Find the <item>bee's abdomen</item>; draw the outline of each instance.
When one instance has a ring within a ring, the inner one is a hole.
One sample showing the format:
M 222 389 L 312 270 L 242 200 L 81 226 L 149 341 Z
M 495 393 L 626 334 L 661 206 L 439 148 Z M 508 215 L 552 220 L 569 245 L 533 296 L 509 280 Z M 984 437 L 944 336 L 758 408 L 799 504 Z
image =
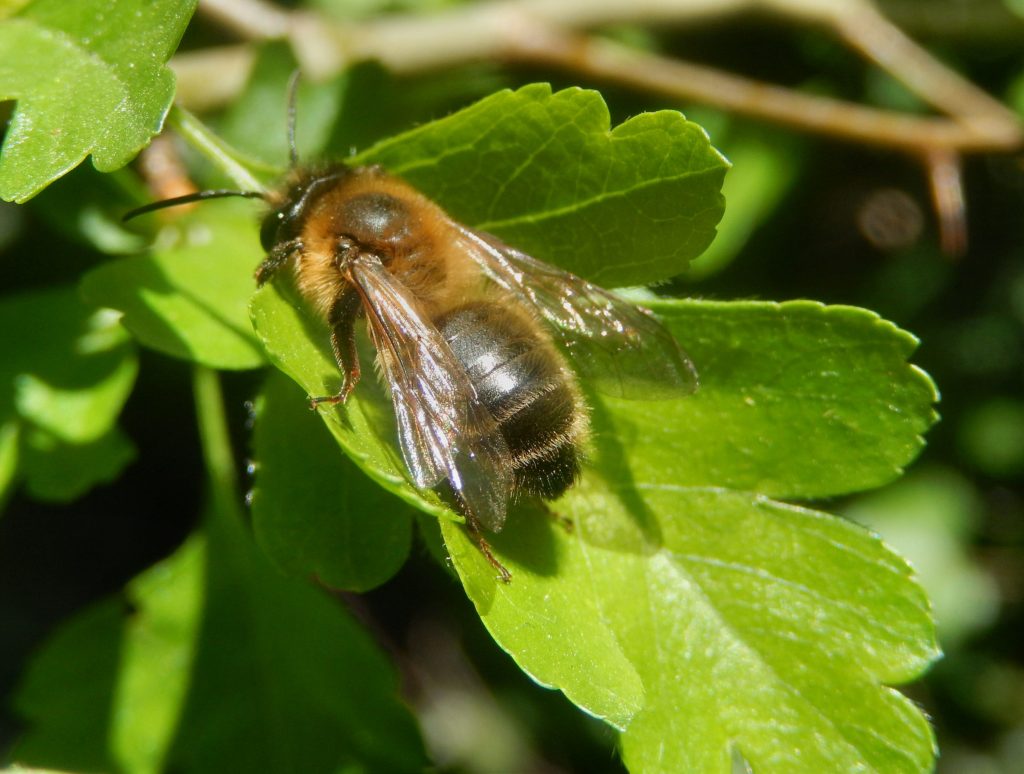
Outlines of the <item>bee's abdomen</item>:
M 456 357 L 465 368 L 480 400 L 495 419 L 512 455 L 517 486 L 546 499 L 556 499 L 576 480 L 580 468 L 579 447 L 586 428 L 586 410 L 561 355 L 536 329 L 537 323 L 524 317 L 521 313 L 493 302 L 475 302 L 458 307 L 437 320 L 437 325 Z

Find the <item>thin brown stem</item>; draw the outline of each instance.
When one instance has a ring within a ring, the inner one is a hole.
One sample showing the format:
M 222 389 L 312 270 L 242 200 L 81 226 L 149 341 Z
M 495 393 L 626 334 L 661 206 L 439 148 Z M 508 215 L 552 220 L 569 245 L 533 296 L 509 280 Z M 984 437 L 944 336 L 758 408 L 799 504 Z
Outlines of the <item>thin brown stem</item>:
M 1010 111 L 915 44 L 865 0 L 560 0 L 507 0 L 460 6 L 441 13 L 395 15 L 349 24 L 337 24 L 307 13 L 287 13 L 261 0 L 202 0 L 200 8 L 239 34 L 256 39 L 289 36 L 305 71 L 314 77 L 327 76 L 360 59 L 375 58 L 396 72 L 415 72 L 480 59 L 499 57 L 560 67 L 590 77 L 710 105 L 805 131 L 921 154 L 938 148 L 963 153 L 1016 150 L 1024 143 L 1020 122 Z M 608 23 L 688 23 L 753 9 L 768 10 L 796 21 L 827 27 L 865 56 L 882 67 L 952 118 L 908 115 L 798 91 L 632 49 L 576 31 Z M 249 62 L 239 58 L 237 67 L 247 67 Z
M 541 35 L 536 31 L 511 49 L 511 56 L 517 59 L 557 66 L 592 77 L 670 96 L 709 104 L 734 112 L 770 121 L 801 130 L 820 133 L 862 143 L 912 151 L 934 148 L 956 149 L 962 152 L 1009 150 L 1019 147 L 1022 138 L 1019 128 L 994 132 L 946 118 L 912 116 L 821 96 L 801 93 L 779 86 L 755 81 L 708 67 L 647 54 L 607 40 L 549 32 Z

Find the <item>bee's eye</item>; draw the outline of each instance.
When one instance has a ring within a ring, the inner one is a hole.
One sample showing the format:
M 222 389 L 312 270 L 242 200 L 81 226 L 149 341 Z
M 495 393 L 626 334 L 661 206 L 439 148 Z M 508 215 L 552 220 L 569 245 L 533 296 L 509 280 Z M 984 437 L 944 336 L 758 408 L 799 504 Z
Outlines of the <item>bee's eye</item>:
M 261 244 L 264 250 L 269 253 L 279 240 L 278 236 L 280 227 L 284 220 L 284 212 L 280 210 L 276 210 L 266 215 L 261 223 L 260 238 Z

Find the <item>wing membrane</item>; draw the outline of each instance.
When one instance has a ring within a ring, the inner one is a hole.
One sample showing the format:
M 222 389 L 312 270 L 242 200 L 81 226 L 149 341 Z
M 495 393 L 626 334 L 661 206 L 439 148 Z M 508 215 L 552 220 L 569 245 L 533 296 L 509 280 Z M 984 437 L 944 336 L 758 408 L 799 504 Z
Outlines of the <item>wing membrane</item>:
M 604 393 L 620 397 L 646 399 L 676 398 L 693 392 L 698 387 L 698 377 L 693 364 L 672 335 L 651 313 L 577 276 L 548 265 L 503 243 L 491 235 L 458 226 L 463 248 L 477 261 L 492 280 L 527 303 L 558 330 L 566 352 L 572 357 L 578 370 Z
M 507 461 L 510 457 L 506 443 L 489 411 L 480 403 L 470 379 L 437 329 L 422 313 L 414 297 L 375 259 L 363 256 L 350 264 L 351 277 L 364 302 L 369 330 L 378 353 L 380 366 L 392 396 L 403 457 L 417 487 L 430 488 L 446 478 L 469 516 L 494 532 L 504 525 L 512 478 Z

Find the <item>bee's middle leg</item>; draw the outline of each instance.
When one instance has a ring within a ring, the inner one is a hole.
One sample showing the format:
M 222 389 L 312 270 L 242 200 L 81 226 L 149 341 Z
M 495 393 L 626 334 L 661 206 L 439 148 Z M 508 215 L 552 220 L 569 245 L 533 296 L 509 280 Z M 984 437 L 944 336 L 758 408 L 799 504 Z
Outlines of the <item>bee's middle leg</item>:
M 315 397 L 310 396 L 311 408 L 315 409 L 322 404 L 335 405 L 344 403 L 361 378 L 361 370 L 356 343 L 355 324 L 360 306 L 359 296 L 353 289 L 346 290 L 332 308 L 328 320 L 332 328 L 331 343 L 336 362 L 342 375 L 342 385 L 336 395 Z

